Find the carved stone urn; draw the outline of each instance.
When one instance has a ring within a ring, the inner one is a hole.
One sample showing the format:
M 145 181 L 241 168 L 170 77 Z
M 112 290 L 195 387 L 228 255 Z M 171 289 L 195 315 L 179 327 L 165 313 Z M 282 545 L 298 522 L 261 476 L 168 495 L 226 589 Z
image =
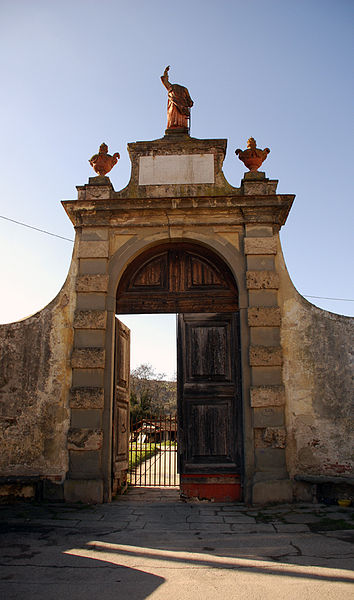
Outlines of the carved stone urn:
M 108 152 L 108 147 L 106 143 L 102 143 L 99 149 L 99 153 L 92 156 L 89 160 L 90 165 L 91 165 L 96 173 L 100 176 L 105 176 L 115 165 L 120 157 L 120 155 L 117 151 L 112 157 Z
M 263 150 L 256 148 L 256 140 L 252 137 L 247 140 L 247 150 L 236 149 L 235 153 L 250 171 L 257 171 L 267 157 L 270 152 L 270 148 L 266 148 Z

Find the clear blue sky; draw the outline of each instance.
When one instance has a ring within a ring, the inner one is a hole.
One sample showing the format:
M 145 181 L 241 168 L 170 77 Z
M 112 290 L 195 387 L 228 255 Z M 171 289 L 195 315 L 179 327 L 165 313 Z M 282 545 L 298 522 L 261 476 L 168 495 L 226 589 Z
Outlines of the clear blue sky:
M 110 176 L 116 190 L 123 188 L 129 180 L 130 165 L 126 148 L 127 142 L 160 138 L 166 126 L 166 92 L 159 79 L 166 64 L 171 64 L 170 80 L 187 86 L 194 101 L 192 117 L 192 136 L 202 138 L 228 138 L 228 150 L 223 172 L 232 185 L 239 186 L 245 167 L 233 154 L 236 147 L 244 148 L 248 137 L 255 136 L 259 147 L 271 147 L 271 153 L 263 167 L 269 177 L 279 179 L 278 192 L 296 194 L 295 203 L 281 235 L 283 250 L 290 275 L 300 294 L 354 299 L 352 258 L 353 218 L 353 137 L 352 117 L 353 83 L 352 75 L 354 3 L 350 0 L 193 0 L 168 3 L 164 1 L 76 0 L 56 2 L 37 0 L 0 0 L 1 136 L 0 214 L 73 239 L 74 231 L 59 201 L 76 198 L 76 185 L 84 184 L 93 173 L 87 161 L 103 140 L 107 142 L 111 152 L 120 151 L 121 159 Z M 20 319 L 42 308 L 55 296 L 64 282 L 71 258 L 72 244 L 0 219 L 2 292 L 0 302 L 0 323 Z M 320 307 L 343 314 L 354 314 L 354 302 L 311 300 Z

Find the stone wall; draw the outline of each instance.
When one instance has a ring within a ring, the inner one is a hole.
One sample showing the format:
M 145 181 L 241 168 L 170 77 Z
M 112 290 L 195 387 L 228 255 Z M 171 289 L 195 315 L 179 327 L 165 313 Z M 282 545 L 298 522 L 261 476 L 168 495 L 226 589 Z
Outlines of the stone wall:
M 73 332 L 72 326 L 76 299 L 75 284 L 77 261 L 74 255 L 66 282 L 56 298 L 46 307 L 37 313 L 21 321 L 0 326 L 0 477 L 17 476 L 46 478 L 60 483 L 65 477 L 68 463 L 67 452 L 67 432 L 69 424 L 68 393 L 71 383 L 70 355 L 72 346 Z
M 280 277 L 280 303 L 282 316 L 281 333 L 281 342 L 283 353 L 283 376 L 286 398 L 287 458 L 288 471 L 291 477 L 305 475 L 342 476 L 353 477 L 353 420 L 354 408 L 352 380 L 353 372 L 353 349 L 354 319 L 331 313 L 314 306 L 298 294 L 289 277 L 281 252 L 279 247 L 277 271 Z

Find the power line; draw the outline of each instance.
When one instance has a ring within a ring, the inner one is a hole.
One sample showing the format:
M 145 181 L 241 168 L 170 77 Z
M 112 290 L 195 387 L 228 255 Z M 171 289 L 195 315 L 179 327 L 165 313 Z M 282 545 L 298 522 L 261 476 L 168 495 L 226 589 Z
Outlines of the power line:
M 323 299 L 330 300 L 341 301 L 354 302 L 354 299 L 348 299 L 338 298 L 328 297 L 314 296 L 302 294 L 304 297 L 309 298 Z
M 0 218 L 4 219 L 11 222 L 18 224 L 31 229 L 34 230 L 59 238 L 65 240 L 72 242 L 74 242 L 74 240 L 65 237 L 45 230 L 26 224 L 7 217 L 0 215 Z
M 0 215 L 0 218 L 4 219 L 8 221 L 12 222 L 37 231 L 62 239 L 67 241 L 74 242 L 74 240 L 59 235 L 27 224 L 18 221 L 4 216 Z M 306 298 L 322 299 L 329 300 L 337 301 L 354 302 L 354 299 L 335 298 L 331 297 L 326 297 L 301 294 Z

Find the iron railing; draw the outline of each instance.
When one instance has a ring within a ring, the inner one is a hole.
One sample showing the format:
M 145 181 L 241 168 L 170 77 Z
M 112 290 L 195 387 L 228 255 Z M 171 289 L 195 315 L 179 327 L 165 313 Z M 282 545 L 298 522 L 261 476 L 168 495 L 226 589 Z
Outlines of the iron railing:
M 177 420 L 176 415 L 162 415 L 158 416 L 152 415 L 131 424 L 129 446 L 129 484 L 134 486 L 147 487 L 173 487 L 179 485 L 179 475 L 177 472 Z

